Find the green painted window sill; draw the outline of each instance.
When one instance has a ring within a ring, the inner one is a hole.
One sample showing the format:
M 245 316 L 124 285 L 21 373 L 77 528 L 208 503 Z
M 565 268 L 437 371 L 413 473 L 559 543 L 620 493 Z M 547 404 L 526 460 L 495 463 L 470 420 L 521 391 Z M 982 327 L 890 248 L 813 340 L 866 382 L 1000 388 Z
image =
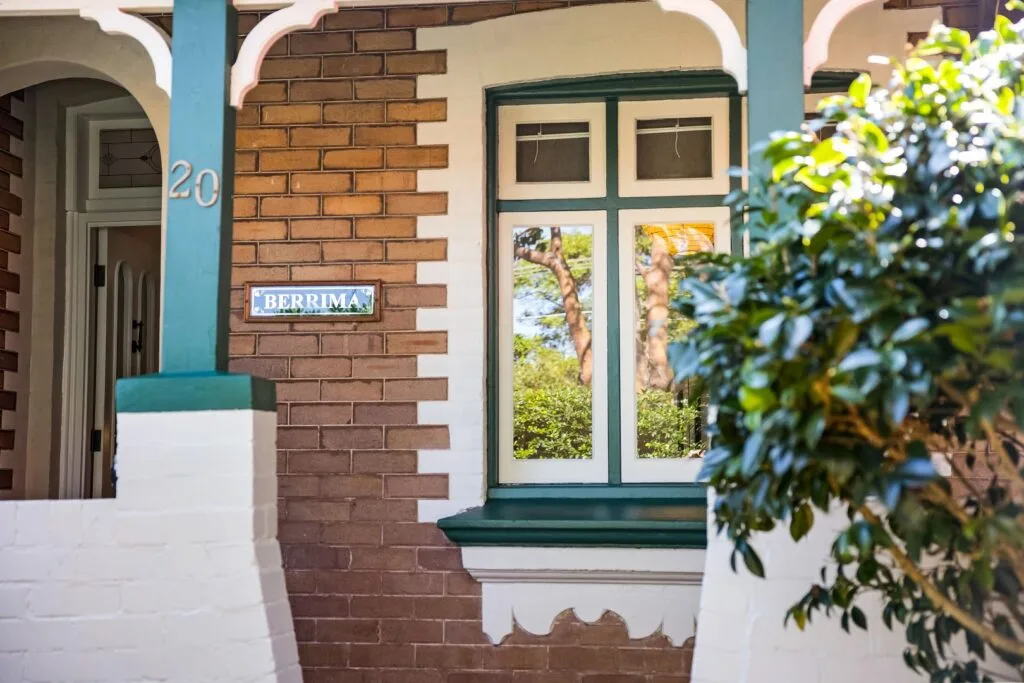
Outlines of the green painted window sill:
M 438 525 L 451 540 L 458 545 L 481 546 L 612 546 L 625 547 L 705 548 L 707 537 L 706 497 L 702 500 L 692 497 L 688 499 L 673 498 L 651 499 L 623 498 L 566 499 L 537 498 L 491 499 L 485 505 L 439 520 Z

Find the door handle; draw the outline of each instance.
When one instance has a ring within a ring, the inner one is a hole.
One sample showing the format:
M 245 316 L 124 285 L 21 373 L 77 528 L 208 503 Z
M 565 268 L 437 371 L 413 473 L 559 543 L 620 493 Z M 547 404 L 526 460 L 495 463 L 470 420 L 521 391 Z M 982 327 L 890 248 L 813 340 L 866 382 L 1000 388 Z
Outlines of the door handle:
M 143 334 L 144 322 L 140 320 L 132 320 L 132 327 L 133 331 L 137 331 L 137 339 L 132 340 L 131 348 L 133 353 L 140 353 L 143 349 Z

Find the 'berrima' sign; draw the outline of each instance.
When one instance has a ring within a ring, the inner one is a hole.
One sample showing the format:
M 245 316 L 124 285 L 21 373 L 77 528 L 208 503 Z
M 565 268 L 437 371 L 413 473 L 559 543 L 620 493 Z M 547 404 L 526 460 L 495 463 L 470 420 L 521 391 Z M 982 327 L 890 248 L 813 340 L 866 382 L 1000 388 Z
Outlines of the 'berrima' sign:
M 292 283 L 251 283 L 246 285 L 245 308 L 245 317 L 248 321 L 271 320 L 293 321 L 300 320 L 378 320 L 380 315 L 380 282 L 315 283 L 296 282 Z

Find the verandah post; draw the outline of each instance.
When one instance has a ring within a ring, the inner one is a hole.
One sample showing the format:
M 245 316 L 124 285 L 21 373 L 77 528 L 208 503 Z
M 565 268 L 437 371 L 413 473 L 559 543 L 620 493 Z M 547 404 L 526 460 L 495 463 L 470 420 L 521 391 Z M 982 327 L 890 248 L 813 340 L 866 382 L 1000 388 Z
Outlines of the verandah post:
M 780 130 L 795 130 L 803 123 L 804 107 L 803 50 L 804 46 L 804 0 L 746 0 L 747 20 L 746 27 L 748 58 L 748 145 L 754 145 L 768 138 L 771 133 Z M 750 158 L 751 169 L 756 169 L 761 161 L 751 153 Z
M 120 380 L 117 387 L 117 412 L 122 413 L 251 409 L 271 412 L 276 409 L 273 383 L 260 378 L 228 374 L 229 302 L 234 182 L 235 112 L 230 105 L 231 69 L 237 46 L 237 13 L 230 0 L 175 0 L 173 14 L 172 77 L 166 211 L 160 375 Z
M 229 103 L 231 70 L 237 39 L 237 12 L 228 0 L 176 0 L 174 4 L 172 50 L 173 59 L 164 290 L 163 330 L 161 352 L 161 372 L 166 373 L 227 371 L 228 322 L 234 167 L 235 113 Z

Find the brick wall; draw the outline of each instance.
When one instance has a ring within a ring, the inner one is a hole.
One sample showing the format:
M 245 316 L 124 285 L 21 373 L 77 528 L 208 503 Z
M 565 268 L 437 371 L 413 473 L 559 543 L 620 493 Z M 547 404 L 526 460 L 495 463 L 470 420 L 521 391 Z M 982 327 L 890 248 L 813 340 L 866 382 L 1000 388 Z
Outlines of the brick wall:
M 257 87 L 238 116 L 235 243 L 233 260 L 232 369 L 278 380 L 280 533 L 301 658 L 308 683 L 372 682 L 679 683 L 688 679 L 690 648 L 671 648 L 662 636 L 631 642 L 622 623 L 613 615 L 590 627 L 564 614 L 551 634 L 542 638 L 518 631 L 497 649 L 482 636 L 480 588 L 461 568 L 459 553 L 432 524 L 417 524 L 417 500 L 447 496 L 446 475 L 417 475 L 417 449 L 448 447 L 448 427 L 418 420 L 418 402 L 447 398 L 447 380 L 417 377 L 417 355 L 447 352 L 446 333 L 416 330 L 417 309 L 446 306 L 446 287 L 416 285 L 416 263 L 446 261 L 446 240 L 417 239 L 417 217 L 446 212 L 446 193 L 417 191 L 417 169 L 447 167 L 447 146 L 417 144 L 417 122 L 445 120 L 446 101 L 416 99 L 417 75 L 445 72 L 444 51 L 417 51 L 415 29 L 566 6 L 566 2 L 530 1 L 470 5 L 347 10 L 326 17 L 316 30 L 288 35 L 270 51 Z M 245 324 L 240 313 L 244 282 L 367 279 L 383 280 L 383 318 L 377 323 Z M 246 16 L 243 31 L 256 20 Z
M 23 484 L 24 461 L 15 461 L 13 426 L 15 417 L 16 394 L 13 390 L 18 359 L 9 336 L 18 332 L 19 319 L 16 298 L 20 285 L 15 262 L 22 246 L 18 233 L 18 219 L 22 213 L 22 201 L 19 188 L 23 167 L 20 150 L 24 133 L 23 124 L 18 115 L 18 110 L 23 104 L 20 93 L 0 97 L 0 389 L 0 480 L 0 500 L 17 496 Z

